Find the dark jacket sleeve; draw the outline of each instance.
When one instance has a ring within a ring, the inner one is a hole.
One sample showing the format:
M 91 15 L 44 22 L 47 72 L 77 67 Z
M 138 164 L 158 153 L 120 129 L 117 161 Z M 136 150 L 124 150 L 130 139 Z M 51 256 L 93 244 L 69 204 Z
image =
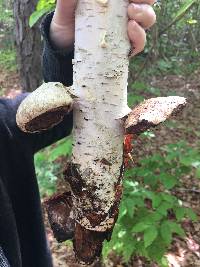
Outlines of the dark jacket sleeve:
M 19 95 L 13 99 L 1 98 L 0 101 L 0 136 L 2 143 L 5 138 L 10 139 L 10 142 L 17 142 L 22 146 L 26 146 L 27 150 L 31 153 L 35 153 L 41 149 L 67 136 L 71 133 L 73 121 L 73 116 L 72 112 L 64 117 L 63 121 L 56 126 L 51 129 L 38 133 L 31 134 L 22 132 L 19 128 L 16 123 L 16 113 L 19 106 L 25 97 L 27 97 L 28 93 L 24 93 Z
M 47 82 L 60 82 L 67 86 L 68 86 L 72 85 L 73 81 L 73 73 L 72 60 L 74 57 L 74 47 L 69 48 L 67 51 L 60 50 L 56 50 L 52 45 L 49 38 L 49 34 L 50 24 L 53 16 L 53 12 L 46 16 L 41 25 L 41 29 L 42 35 L 44 39 L 43 60 L 43 73 L 44 81 Z
M 13 138 L 15 138 L 21 142 L 27 142 L 33 152 L 34 153 L 43 148 L 69 135 L 71 132 L 73 125 L 73 116 L 72 112 L 64 117 L 63 121 L 56 126 L 49 130 L 38 133 L 30 134 L 24 133 L 17 127 L 16 122 L 16 114 L 18 107 L 23 99 L 27 96 L 27 93 L 21 94 L 14 99 L 0 99 L 1 111 L 4 110 L 0 119 L 3 123 L 6 133 L 12 135 Z M 54 49 L 50 42 L 49 37 L 49 31 L 50 25 L 52 18 L 53 12 L 45 17 L 41 25 L 41 31 L 44 39 L 43 62 L 42 60 L 43 73 L 45 82 L 61 82 L 67 86 L 71 85 L 73 81 L 73 70 L 72 64 L 73 54 L 73 50 L 72 48 L 67 51 L 58 51 Z
M 57 141 L 71 134 L 72 129 L 73 125 L 73 113 L 71 112 L 65 116 L 62 122 L 52 128 L 48 130 L 43 131 L 39 133 L 35 133 L 31 134 L 27 133 L 23 133 L 23 135 L 28 141 L 33 152 L 34 153 L 38 152 L 41 149 L 52 144 Z M 18 107 L 23 99 L 28 95 L 26 94 L 21 94 L 10 102 L 14 115 L 15 118 Z M 11 127 L 17 135 L 16 135 L 23 143 L 23 139 L 21 137 L 22 131 L 21 131 L 16 124 L 16 119 Z M 14 128 L 18 128 L 16 131 Z
M 67 51 L 57 50 L 53 47 L 50 41 L 49 37 L 49 33 L 50 25 L 53 15 L 53 13 L 51 13 L 46 16 L 41 25 L 41 32 L 44 39 L 44 44 L 42 66 L 43 70 L 44 82 L 60 82 L 67 86 L 72 85 L 73 81 L 73 69 L 72 60 L 74 56 L 74 51 L 73 47 L 69 48 Z M 38 134 L 34 134 L 34 152 L 39 150 L 65 137 L 71 133 L 73 125 L 73 116 L 72 112 L 65 116 L 63 121 L 59 124 L 48 131 L 44 131 Z

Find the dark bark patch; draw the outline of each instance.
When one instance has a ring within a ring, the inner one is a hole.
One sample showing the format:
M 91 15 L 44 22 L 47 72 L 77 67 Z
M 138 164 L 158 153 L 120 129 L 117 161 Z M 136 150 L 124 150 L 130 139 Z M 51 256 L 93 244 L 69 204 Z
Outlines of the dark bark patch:
M 120 200 L 121 200 L 122 188 L 121 181 L 123 177 L 124 165 L 120 168 L 120 176 L 114 187 L 115 195 L 115 200 L 113 205 L 107 213 L 102 210 L 100 206 L 98 206 L 99 200 L 95 194 L 96 190 L 98 189 L 95 183 L 90 185 L 86 185 L 82 179 L 81 175 L 79 171 L 79 165 L 71 163 L 69 163 L 64 174 L 65 178 L 69 183 L 73 192 L 75 199 L 80 200 L 82 205 L 81 206 L 81 214 L 75 212 L 78 207 L 73 207 L 75 218 L 76 223 L 75 227 L 75 231 L 73 240 L 75 253 L 78 260 L 87 264 L 90 264 L 94 262 L 96 258 L 100 257 L 102 250 L 103 242 L 105 239 L 110 240 L 115 223 L 118 217 Z M 87 227 L 93 227 L 91 228 L 101 229 L 101 223 L 108 219 L 108 224 L 106 229 L 105 227 L 103 232 L 97 231 L 88 230 Z M 110 166 L 110 162 L 109 164 L 104 158 L 102 164 Z M 89 168 L 84 175 L 92 175 Z M 83 223 L 81 226 L 78 222 L 79 221 Z M 84 218 L 89 221 L 84 222 Z M 110 225 L 111 222 L 114 225 Z M 79 201 L 74 201 L 77 203 Z M 94 160 L 97 161 L 98 159 Z
M 117 220 L 119 211 L 119 207 L 121 199 L 122 193 L 123 190 L 122 185 L 120 185 L 120 184 L 116 186 L 115 189 L 115 201 L 113 205 L 109 211 L 109 216 L 114 219 L 115 223 Z
M 64 173 L 64 177 L 67 182 L 69 183 L 72 190 L 75 195 L 81 197 L 83 194 L 82 190 L 84 186 L 84 183 L 80 174 L 78 170 L 78 166 L 77 165 L 72 163 L 68 163 L 67 167 Z
M 104 221 L 107 215 L 105 214 L 98 214 L 95 212 L 91 212 L 86 214 L 86 218 L 90 221 L 91 226 L 94 227 L 98 226 L 102 221 Z
M 71 193 L 70 191 L 62 194 L 56 195 L 52 197 L 45 201 L 45 206 L 47 211 L 49 222 L 55 237 L 59 243 L 73 238 L 74 234 L 74 231 L 75 223 L 73 218 L 70 218 L 70 213 L 72 209 L 72 198 Z
M 102 158 L 100 162 L 105 165 L 110 166 L 112 166 L 112 162 L 111 164 L 107 159 L 103 158 Z
M 86 229 L 79 224 L 77 224 L 76 223 L 74 241 L 73 239 L 75 253 L 78 260 L 83 262 L 86 264 L 90 264 L 94 262 L 96 258 L 100 257 L 102 249 L 102 245 L 108 234 L 107 232 L 101 232 L 91 231 Z

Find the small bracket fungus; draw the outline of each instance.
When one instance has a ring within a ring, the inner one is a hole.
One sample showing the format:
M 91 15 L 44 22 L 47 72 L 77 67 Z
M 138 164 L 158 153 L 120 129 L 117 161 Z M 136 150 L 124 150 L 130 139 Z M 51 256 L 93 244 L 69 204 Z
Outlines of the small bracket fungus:
M 108 4 L 108 0 L 96 0 L 97 2 L 98 3 L 103 6 L 107 6 Z
M 71 111 L 72 107 L 73 100 L 69 91 L 69 90 L 60 83 L 55 83 L 44 83 L 37 89 L 24 99 L 19 107 L 17 112 L 16 119 L 17 124 L 22 131 L 32 133 L 41 131 L 52 127 L 56 125 L 61 122 L 64 116 Z
M 124 126 L 125 126 L 125 132 L 129 134 L 139 134 L 145 131 L 151 127 L 154 127 L 163 122 L 170 117 L 170 116 L 175 114 L 183 108 L 186 104 L 186 100 L 184 97 L 174 96 L 171 96 L 167 97 L 161 97 L 153 98 L 146 100 L 134 108 L 130 114 L 129 113 L 127 118 L 126 118 Z

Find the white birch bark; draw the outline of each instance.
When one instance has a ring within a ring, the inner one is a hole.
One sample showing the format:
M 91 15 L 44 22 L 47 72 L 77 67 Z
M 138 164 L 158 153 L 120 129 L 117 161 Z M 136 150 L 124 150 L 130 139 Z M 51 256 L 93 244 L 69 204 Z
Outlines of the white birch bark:
M 121 120 L 119 119 L 129 112 L 127 105 L 128 54 L 130 47 L 127 35 L 127 12 L 128 0 L 81 0 L 78 4 L 76 15 L 75 44 L 74 75 L 74 88 L 75 94 L 79 99 L 74 106 L 74 146 L 72 156 L 72 160 L 82 178 L 84 184 L 82 189 L 83 193 L 80 198 L 75 194 L 74 206 L 76 207 L 75 216 L 77 222 L 87 229 L 98 231 L 105 231 L 112 227 L 114 223 L 114 219 L 109 215 L 109 211 L 114 204 L 116 196 L 116 186 L 120 184 L 121 169 L 123 162 L 123 146 L 124 132 Z M 89 219 L 87 214 L 94 213 L 102 218 L 96 224 Z

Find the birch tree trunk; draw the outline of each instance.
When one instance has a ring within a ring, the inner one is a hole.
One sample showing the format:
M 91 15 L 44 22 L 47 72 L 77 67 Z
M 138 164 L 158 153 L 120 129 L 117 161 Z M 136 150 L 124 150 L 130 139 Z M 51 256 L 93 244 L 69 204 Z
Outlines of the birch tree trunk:
M 86 228 L 92 230 L 104 232 L 113 227 L 114 219 L 111 211 L 116 199 L 116 187 L 121 184 L 121 170 L 123 162 L 123 143 L 124 135 L 121 118 L 128 113 L 127 100 L 128 58 L 128 54 L 130 47 L 127 35 L 127 10 L 128 0 L 122 0 L 118 1 L 114 0 L 105 1 L 99 0 L 81 0 L 78 5 L 76 15 L 74 77 L 74 87 L 75 93 L 80 99 L 76 104 L 74 110 L 74 139 L 75 141 L 72 158 L 78 172 L 81 177 L 82 187 L 82 192 L 81 197 L 75 194 L 76 218 L 77 222 Z M 91 189 L 84 192 L 84 187 Z
M 121 195 L 121 183 L 123 171 L 123 145 L 124 133 L 121 118 L 128 113 L 127 100 L 128 56 L 130 46 L 127 35 L 127 12 L 128 0 L 111 0 L 107 1 L 103 0 L 84 0 L 79 1 L 76 13 L 75 46 L 74 75 L 74 90 L 75 94 L 79 99 L 74 106 L 74 144 L 72 156 L 72 162 L 67 172 L 68 180 L 72 188 L 74 199 L 74 207 L 73 214 L 77 223 L 75 236 L 75 240 L 78 238 L 76 251 L 82 242 L 86 245 L 87 239 L 85 229 L 98 232 L 110 232 L 113 227 L 117 217 L 118 211 L 118 207 Z M 80 240 L 80 235 L 84 235 L 84 240 Z M 87 234 L 91 237 L 91 231 Z

